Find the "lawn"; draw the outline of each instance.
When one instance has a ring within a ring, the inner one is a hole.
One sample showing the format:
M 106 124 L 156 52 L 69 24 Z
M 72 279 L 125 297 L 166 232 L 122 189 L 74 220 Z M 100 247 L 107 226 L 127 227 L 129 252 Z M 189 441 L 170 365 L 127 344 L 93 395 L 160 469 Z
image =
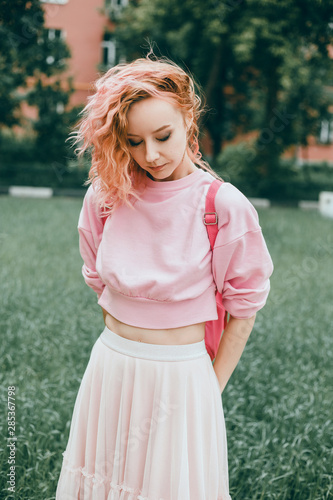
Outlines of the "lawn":
M 332 421 L 332 345 L 333 306 L 332 285 L 333 257 L 333 220 L 324 219 L 317 213 L 285 208 L 273 208 L 259 211 L 262 228 L 275 265 L 271 283 L 272 290 L 267 305 L 257 316 L 256 324 L 242 358 L 222 396 L 228 435 L 230 489 L 233 500 L 316 500 L 333 498 Z M 0 197 L 0 244 L 1 266 L 0 276 L 1 378 L 1 435 L 8 438 L 7 387 L 15 386 L 15 403 L 16 439 L 15 459 L 16 493 L 11 495 L 7 489 L 9 449 L 5 438 L 0 449 L 1 470 L 0 479 L 1 498 L 32 500 L 54 499 L 64 449 L 66 445 L 75 397 L 93 345 L 103 327 L 102 313 L 96 302 L 96 296 L 84 283 L 81 273 L 81 260 L 78 250 L 77 222 L 82 200 L 65 198 L 37 200 Z

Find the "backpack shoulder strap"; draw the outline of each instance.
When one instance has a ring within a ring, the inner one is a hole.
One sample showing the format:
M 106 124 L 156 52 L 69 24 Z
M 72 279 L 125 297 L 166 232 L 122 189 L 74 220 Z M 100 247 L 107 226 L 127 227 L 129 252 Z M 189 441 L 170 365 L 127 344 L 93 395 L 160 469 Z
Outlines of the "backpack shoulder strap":
M 208 190 L 206 197 L 205 208 L 205 212 L 203 217 L 203 221 L 206 227 L 211 247 L 212 251 L 213 250 L 215 242 L 218 232 L 218 215 L 215 209 L 215 197 L 218 190 L 221 185 L 224 181 L 220 181 L 219 179 L 215 179 L 211 184 Z

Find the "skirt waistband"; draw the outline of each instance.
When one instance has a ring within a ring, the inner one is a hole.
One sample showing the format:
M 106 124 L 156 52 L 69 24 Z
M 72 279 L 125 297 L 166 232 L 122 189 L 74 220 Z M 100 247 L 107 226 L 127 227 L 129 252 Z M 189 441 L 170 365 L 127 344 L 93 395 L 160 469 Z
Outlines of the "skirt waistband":
M 169 361 L 177 361 L 194 359 L 207 354 L 207 352 L 204 340 L 195 343 L 176 345 L 169 345 L 151 344 L 127 339 L 118 335 L 105 326 L 105 327 L 99 338 L 106 346 L 121 353 L 134 357 L 154 360 Z

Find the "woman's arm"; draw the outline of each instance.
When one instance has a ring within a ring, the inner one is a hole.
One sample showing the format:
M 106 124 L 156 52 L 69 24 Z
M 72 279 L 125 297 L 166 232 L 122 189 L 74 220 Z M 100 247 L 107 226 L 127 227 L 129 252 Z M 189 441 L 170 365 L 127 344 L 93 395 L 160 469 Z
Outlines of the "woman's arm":
M 102 238 L 103 230 L 103 222 L 100 209 L 96 210 L 95 203 L 95 194 L 92 184 L 86 192 L 83 202 L 78 222 L 79 244 L 80 253 L 83 260 L 82 273 L 86 284 L 94 290 L 99 298 L 102 293 L 105 286 L 96 270 L 96 261 L 98 248 Z
M 231 316 L 229 321 L 226 326 L 222 336 L 213 367 L 219 382 L 221 393 L 222 393 L 229 379 L 237 365 L 242 354 L 246 344 L 254 325 L 256 315 L 255 315 L 248 319 L 238 319 Z

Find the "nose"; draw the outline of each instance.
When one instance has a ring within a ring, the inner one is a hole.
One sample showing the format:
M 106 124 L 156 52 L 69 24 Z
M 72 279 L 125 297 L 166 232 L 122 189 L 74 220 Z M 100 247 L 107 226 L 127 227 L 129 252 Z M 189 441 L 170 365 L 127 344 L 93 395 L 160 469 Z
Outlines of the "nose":
M 148 143 L 148 141 L 147 140 L 146 145 L 145 158 L 147 163 L 152 163 L 158 160 L 160 156 L 158 150 L 158 146 L 153 144 L 154 143 Z

